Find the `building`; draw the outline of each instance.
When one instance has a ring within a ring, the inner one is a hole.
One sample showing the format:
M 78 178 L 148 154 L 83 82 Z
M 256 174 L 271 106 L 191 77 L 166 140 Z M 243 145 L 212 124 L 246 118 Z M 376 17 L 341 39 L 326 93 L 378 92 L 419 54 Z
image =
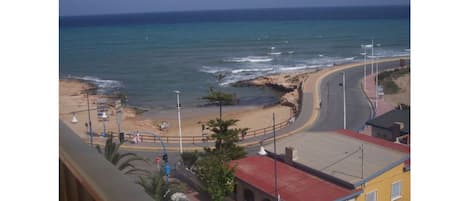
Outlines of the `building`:
M 299 200 L 318 200 L 322 201 L 333 200 L 373 201 L 380 200 L 402 201 L 410 199 L 410 148 L 407 146 L 372 137 L 346 130 L 318 132 L 305 132 L 277 141 L 277 156 L 273 152 L 273 143 L 266 147 L 271 158 L 277 157 L 281 162 L 277 162 L 277 172 L 279 183 L 279 193 L 282 200 L 290 201 Z M 255 200 L 273 200 L 273 187 L 274 175 L 273 171 L 264 168 L 273 165 L 266 161 L 266 158 L 251 158 L 239 160 L 236 173 L 237 181 L 237 200 L 248 200 L 252 193 Z M 295 171 L 301 171 L 298 176 L 290 177 Z M 300 197 L 290 196 L 290 192 L 296 192 Z M 338 193 L 331 193 L 332 189 L 336 189 Z M 336 195 L 329 197 L 322 197 L 330 194 Z M 284 188 L 288 185 L 292 185 L 292 188 Z M 307 181 L 315 184 L 310 185 Z
M 361 190 L 348 189 L 337 185 L 331 182 L 326 181 L 316 176 L 312 175 L 279 161 L 277 163 L 277 187 L 281 200 L 320 200 L 324 201 L 329 200 L 340 200 L 347 201 L 361 193 Z M 276 201 L 275 193 L 274 160 L 268 156 L 252 156 L 234 161 L 231 164 L 236 167 L 236 176 L 235 199 L 239 201 Z
M 388 140 L 393 142 L 397 140 L 402 143 L 406 144 L 410 144 L 410 110 L 401 110 L 397 109 L 386 113 L 380 116 L 365 123 L 372 127 L 372 136 L 377 137 Z

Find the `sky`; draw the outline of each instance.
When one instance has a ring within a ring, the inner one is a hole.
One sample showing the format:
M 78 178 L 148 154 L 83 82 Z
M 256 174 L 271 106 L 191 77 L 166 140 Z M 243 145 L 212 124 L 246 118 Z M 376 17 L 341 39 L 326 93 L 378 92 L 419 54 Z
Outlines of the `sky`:
M 181 11 L 198 10 L 238 9 L 263 8 L 305 7 L 343 6 L 366 6 L 389 5 L 409 5 L 409 0 L 59 0 L 59 16 L 66 16 L 92 15 L 107 14 L 132 13 L 155 12 Z

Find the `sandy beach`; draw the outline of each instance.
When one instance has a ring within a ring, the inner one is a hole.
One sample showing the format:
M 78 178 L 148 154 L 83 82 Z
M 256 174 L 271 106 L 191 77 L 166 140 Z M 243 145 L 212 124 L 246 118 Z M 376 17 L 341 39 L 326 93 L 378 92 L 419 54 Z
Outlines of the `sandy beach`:
M 88 120 L 87 100 L 86 93 L 82 90 L 92 87 L 90 84 L 77 80 L 70 79 L 66 79 L 59 82 L 60 93 L 59 108 L 60 113 L 59 118 L 84 139 L 87 139 L 85 124 Z M 290 107 L 281 105 L 277 105 L 264 108 L 262 106 L 254 107 L 241 107 L 223 112 L 223 119 L 238 119 L 239 121 L 235 127 L 248 128 L 252 130 L 267 127 L 272 125 L 272 113 L 275 112 L 277 122 L 287 121 L 290 117 L 292 111 Z M 163 136 L 178 136 L 178 126 L 176 109 L 167 113 L 174 113 L 166 118 L 162 115 L 152 118 L 145 115 L 137 114 L 133 108 L 127 107 L 124 109 L 121 126 L 121 130 L 127 133 L 133 131 L 148 131 L 159 134 Z M 214 111 L 211 114 L 206 112 L 196 115 L 184 115 L 184 107 L 182 110 L 182 136 L 200 136 L 202 124 L 210 120 L 218 117 L 218 107 L 214 107 L 209 111 Z M 103 123 L 98 120 L 96 108 L 96 100 L 100 97 L 97 95 L 89 95 L 91 112 L 90 113 L 92 124 L 93 132 L 97 133 L 101 133 L 104 129 Z M 116 111 L 111 107 L 109 111 L 109 120 L 105 122 L 106 131 L 117 132 Z M 170 126 L 167 131 L 160 131 L 156 125 L 164 121 L 168 122 Z M 73 112 L 75 112 L 78 123 L 72 123 Z M 191 108 L 191 110 L 197 110 L 197 108 Z

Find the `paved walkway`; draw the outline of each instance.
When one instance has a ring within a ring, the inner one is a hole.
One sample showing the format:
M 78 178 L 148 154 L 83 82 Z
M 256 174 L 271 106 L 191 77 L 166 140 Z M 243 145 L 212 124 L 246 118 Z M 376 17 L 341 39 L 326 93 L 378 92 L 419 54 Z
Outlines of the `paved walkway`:
M 366 95 L 368 98 L 372 108 L 374 112 L 374 116 L 373 118 L 377 117 L 394 109 L 394 106 L 390 103 L 389 103 L 384 100 L 384 96 L 381 96 L 377 97 L 376 90 L 376 86 L 375 81 L 376 77 L 376 73 L 368 75 L 363 81 L 362 79 L 362 86 Z M 371 135 L 371 126 L 366 126 L 363 132 L 364 134 Z

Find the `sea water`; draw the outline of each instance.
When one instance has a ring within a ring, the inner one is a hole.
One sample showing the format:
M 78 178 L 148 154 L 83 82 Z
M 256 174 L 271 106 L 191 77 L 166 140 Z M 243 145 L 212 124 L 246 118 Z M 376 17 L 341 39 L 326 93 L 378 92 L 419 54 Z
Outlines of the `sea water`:
M 244 88 L 235 88 L 230 85 L 238 81 L 281 72 L 291 72 L 359 61 L 363 60 L 361 44 L 370 44 L 372 39 L 377 45 L 374 51 L 378 57 L 396 57 L 410 54 L 410 10 L 408 6 L 393 6 L 387 7 L 298 8 L 178 12 L 112 15 L 60 17 L 59 40 L 60 78 L 71 77 L 81 79 L 97 84 L 103 93 L 119 91 L 127 95 L 129 104 L 156 109 L 174 108 L 176 99 L 175 90 L 181 91 L 181 101 L 184 107 L 195 107 L 204 103 L 201 97 L 207 94 L 210 87 L 220 88 L 226 92 L 235 93 L 244 105 L 269 104 L 278 101 L 279 93 L 267 88 L 252 87 Z M 221 73 L 225 77 L 216 79 Z

